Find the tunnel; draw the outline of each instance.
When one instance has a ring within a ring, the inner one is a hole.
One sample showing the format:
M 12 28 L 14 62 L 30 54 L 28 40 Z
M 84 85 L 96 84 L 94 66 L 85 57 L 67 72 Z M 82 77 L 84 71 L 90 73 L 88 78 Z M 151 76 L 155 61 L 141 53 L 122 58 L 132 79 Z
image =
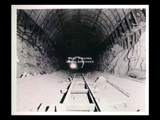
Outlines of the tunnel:
M 14 57 L 16 64 L 16 79 L 13 88 L 16 87 L 15 93 L 11 94 L 16 97 L 16 111 L 25 112 L 25 111 L 30 112 L 41 111 L 40 108 L 44 112 L 52 110 L 52 115 L 56 112 L 63 110 L 63 104 L 66 100 L 69 92 L 71 95 L 69 99 L 73 102 L 68 104 L 68 111 L 71 110 L 81 112 L 92 108 L 94 103 L 97 107 L 92 111 L 112 112 L 128 114 L 134 112 L 133 114 L 142 113 L 148 110 L 147 105 L 148 101 L 147 90 L 148 92 L 147 83 L 147 58 L 146 54 L 147 50 L 147 28 L 148 7 L 133 8 L 122 7 L 114 8 L 82 8 L 57 8 L 51 7 L 43 9 L 39 8 L 27 9 L 21 7 L 16 10 L 16 40 L 16 53 Z M 80 82 L 80 84 L 76 86 L 76 80 Z M 80 102 L 80 105 L 74 101 Z M 89 99 L 88 104 L 86 101 Z
M 28 55 L 27 58 L 34 55 L 30 55 L 34 51 L 39 51 L 42 57 L 31 58 L 29 61 L 36 58 L 37 63 L 24 62 L 24 51 L 23 53 L 24 48 L 18 48 L 18 60 L 23 61 L 18 63 L 18 69 L 23 70 L 18 72 L 18 77 L 20 77 L 24 72 L 28 72 L 32 74 L 37 73 L 42 73 L 52 72 L 55 70 L 70 70 L 69 64 L 65 62 L 71 57 L 79 56 L 83 58 L 88 57 L 92 59 L 93 63 L 85 63 L 83 68 L 80 69 L 81 72 L 84 72 L 96 70 L 104 71 L 108 67 L 108 63 L 104 67 L 102 64 L 102 58 L 105 54 L 106 51 L 112 51 L 112 47 L 113 49 L 116 44 L 121 49 L 130 49 L 137 43 L 139 38 L 145 30 L 144 26 L 146 13 L 145 9 L 17 9 L 17 36 L 20 41 L 18 43 L 18 47 L 25 42 L 26 46 L 32 46 L 33 50 L 29 52 L 25 51 Z M 43 57 L 49 60 L 44 62 L 44 60 L 40 61 Z M 47 64 L 49 61 L 49 65 L 45 66 L 44 64 Z M 111 69 L 110 72 L 113 73 Z M 40 65 L 43 64 L 43 66 Z

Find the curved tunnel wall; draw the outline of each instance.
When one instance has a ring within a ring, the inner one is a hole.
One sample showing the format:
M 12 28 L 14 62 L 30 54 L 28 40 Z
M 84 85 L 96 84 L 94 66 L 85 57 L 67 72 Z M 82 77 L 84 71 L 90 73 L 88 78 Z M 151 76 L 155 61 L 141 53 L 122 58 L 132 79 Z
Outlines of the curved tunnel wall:
M 145 31 L 137 28 L 142 22 L 145 22 L 145 9 L 37 9 L 27 10 L 23 9 L 17 11 L 17 34 L 20 39 L 27 42 L 33 46 L 38 48 L 38 51 L 44 56 L 54 60 L 53 61 L 57 64 L 51 65 L 51 67 L 55 66 L 55 68 L 66 69 L 68 67 L 65 61 L 66 61 L 67 57 L 73 57 L 78 55 L 84 57 L 92 57 L 95 62 L 96 63 L 85 67 L 91 69 L 89 70 L 95 69 L 99 66 L 99 62 L 101 54 L 112 49 L 116 43 L 124 49 L 128 49 L 135 45 L 138 40 L 137 35 L 141 36 L 141 34 Z

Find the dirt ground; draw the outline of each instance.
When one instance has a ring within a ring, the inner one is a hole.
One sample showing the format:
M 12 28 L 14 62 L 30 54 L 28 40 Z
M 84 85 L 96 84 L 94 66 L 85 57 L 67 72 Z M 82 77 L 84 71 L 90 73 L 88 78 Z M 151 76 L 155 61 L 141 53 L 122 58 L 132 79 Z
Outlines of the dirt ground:
M 92 72 L 94 73 L 89 73 L 85 75 L 85 77 L 88 83 L 93 83 L 94 85 L 91 89 L 93 92 L 96 99 L 100 107 L 102 112 L 135 112 L 145 111 L 146 109 L 146 82 L 144 81 L 139 81 L 135 79 L 122 78 L 108 74 L 110 73 Z M 17 91 L 16 98 L 17 96 L 16 106 L 17 106 L 16 110 L 19 112 L 35 112 L 37 108 L 40 104 L 41 103 L 48 105 L 54 104 L 55 105 L 59 104 L 60 101 L 63 95 L 62 91 L 65 91 L 69 84 L 70 83 L 68 79 L 66 79 L 70 76 L 66 73 L 62 71 L 58 71 L 51 74 L 47 74 L 34 76 L 29 76 L 25 78 L 18 78 L 16 84 L 17 82 Z M 128 97 L 123 93 L 125 93 L 130 97 Z

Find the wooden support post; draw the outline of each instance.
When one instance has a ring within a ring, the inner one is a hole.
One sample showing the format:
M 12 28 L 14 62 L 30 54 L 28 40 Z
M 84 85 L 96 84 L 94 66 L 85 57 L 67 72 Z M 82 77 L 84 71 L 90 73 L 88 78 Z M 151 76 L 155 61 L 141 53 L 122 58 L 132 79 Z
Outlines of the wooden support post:
M 128 46 L 128 41 L 127 37 L 124 39 L 125 43 L 125 47 L 127 50 Z
M 132 46 L 136 45 L 135 44 L 135 36 L 133 32 L 132 37 L 133 35 L 132 40 Z
M 131 11 L 131 15 L 132 15 L 136 24 L 138 24 L 138 21 L 134 12 L 135 11 Z
M 119 45 L 119 37 L 117 32 L 118 32 L 115 28 L 115 32 L 117 39 L 116 40 Z
M 125 49 L 126 48 L 125 43 L 125 39 L 124 37 L 122 41 L 124 42 L 122 42 L 123 44 L 123 48 Z
M 129 21 L 127 17 L 126 15 L 125 22 L 129 30 L 130 31 L 131 31 L 131 27 L 129 23 Z
M 127 39 L 127 44 L 128 44 L 127 48 L 129 49 L 131 45 L 130 43 L 130 39 L 128 35 L 126 39 Z

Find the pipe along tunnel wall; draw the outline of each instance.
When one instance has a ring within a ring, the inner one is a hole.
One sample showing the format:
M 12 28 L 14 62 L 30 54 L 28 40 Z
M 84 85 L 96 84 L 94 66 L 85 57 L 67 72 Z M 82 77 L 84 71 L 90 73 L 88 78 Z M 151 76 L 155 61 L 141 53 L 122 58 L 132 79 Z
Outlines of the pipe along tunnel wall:
M 34 9 L 30 10 L 23 10 L 17 10 L 17 75 L 18 78 L 24 76 L 28 74 L 43 74 L 47 73 L 49 74 L 55 71 L 62 70 L 69 70 L 69 66 L 66 62 L 67 58 L 77 56 L 86 57 L 90 57 L 94 60 L 94 64 L 85 64 L 81 72 L 86 72 L 94 70 L 102 71 L 102 72 L 106 71 L 110 73 L 122 76 L 128 76 L 133 77 L 139 79 L 145 79 L 146 67 L 146 46 L 145 42 L 146 38 L 145 25 L 146 18 L 145 17 L 145 9 L 98 9 L 100 10 L 94 9 L 44 9 L 38 10 Z

